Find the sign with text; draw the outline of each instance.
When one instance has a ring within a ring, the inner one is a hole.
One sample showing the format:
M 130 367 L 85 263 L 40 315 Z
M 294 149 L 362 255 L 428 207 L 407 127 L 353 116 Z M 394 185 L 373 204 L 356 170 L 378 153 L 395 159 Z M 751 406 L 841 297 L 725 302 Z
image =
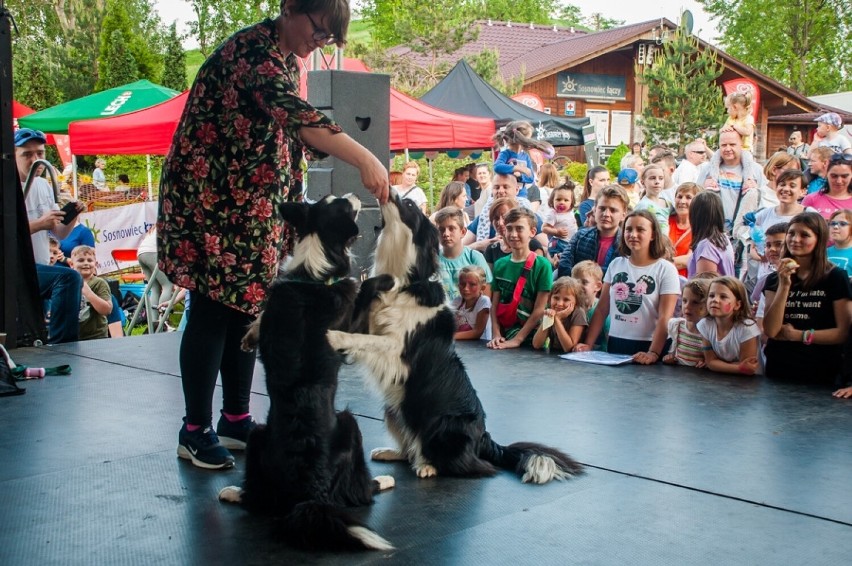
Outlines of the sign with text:
M 592 99 L 626 100 L 626 78 L 622 76 L 611 75 L 579 74 L 567 71 L 560 71 L 557 76 L 557 97 Z
M 115 271 L 120 268 L 113 259 L 111 253 L 113 249 L 128 248 L 134 249 L 138 247 L 150 227 L 156 222 L 158 204 L 157 200 L 123 206 L 80 214 L 80 222 L 91 230 L 95 237 L 95 245 L 98 275 Z

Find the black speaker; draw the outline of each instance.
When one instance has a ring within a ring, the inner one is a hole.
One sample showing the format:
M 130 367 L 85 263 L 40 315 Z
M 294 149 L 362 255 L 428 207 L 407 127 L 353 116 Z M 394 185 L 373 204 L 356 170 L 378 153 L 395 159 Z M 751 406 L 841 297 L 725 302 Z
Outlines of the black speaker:
M 374 154 L 386 166 L 390 161 L 389 141 L 390 137 L 390 81 L 388 75 L 332 70 L 308 71 L 307 81 L 309 102 L 340 125 L 347 134 Z M 337 158 L 331 157 L 311 162 L 306 177 L 307 198 L 315 200 L 329 194 L 340 196 L 350 193 L 357 195 L 362 201 L 362 210 L 358 220 L 360 236 L 353 248 L 353 275 L 360 276 L 367 272 L 372 264 L 371 256 L 375 248 L 376 233 L 381 221 L 377 200 L 362 186 L 358 169 Z

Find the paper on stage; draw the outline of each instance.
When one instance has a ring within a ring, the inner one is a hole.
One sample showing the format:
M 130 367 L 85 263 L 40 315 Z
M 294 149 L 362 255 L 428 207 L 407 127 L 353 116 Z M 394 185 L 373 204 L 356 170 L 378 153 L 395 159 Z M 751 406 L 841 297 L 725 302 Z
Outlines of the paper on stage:
M 609 365 L 614 366 L 627 364 L 633 361 L 632 356 L 628 355 L 620 355 L 597 351 L 587 351 L 585 352 L 577 352 L 562 354 L 560 358 L 571 361 L 576 361 L 604 365 Z

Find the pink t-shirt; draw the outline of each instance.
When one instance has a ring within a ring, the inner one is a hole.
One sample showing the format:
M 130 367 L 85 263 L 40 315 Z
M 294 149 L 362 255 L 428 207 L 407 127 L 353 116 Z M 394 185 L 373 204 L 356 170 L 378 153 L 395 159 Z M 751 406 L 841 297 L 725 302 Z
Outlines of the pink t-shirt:
M 827 220 L 831 217 L 831 214 L 837 210 L 846 209 L 852 209 L 852 195 L 844 199 L 839 199 L 828 196 L 827 194 L 818 192 L 807 195 L 803 200 L 802 205 L 806 207 L 812 207 L 818 212 Z

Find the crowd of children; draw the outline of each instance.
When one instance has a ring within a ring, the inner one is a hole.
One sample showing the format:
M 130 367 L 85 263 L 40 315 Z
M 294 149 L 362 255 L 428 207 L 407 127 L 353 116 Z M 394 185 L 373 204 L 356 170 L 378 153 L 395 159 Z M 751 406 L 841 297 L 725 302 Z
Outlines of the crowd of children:
M 604 167 L 590 168 L 580 188 L 569 179 L 557 179 L 552 164 L 539 168 L 548 185 L 539 193 L 527 134 L 522 128 L 500 139 L 507 144 L 494 166 L 495 174 L 480 215 L 469 225 L 462 211 L 476 209 L 469 198 L 463 203 L 461 189 L 447 192 L 443 207 L 431 217 L 441 233 L 442 280 L 458 323 L 457 340 L 482 340 L 491 350 L 526 347 L 555 352 L 581 352 L 593 349 L 632 356 L 634 363 L 650 365 L 659 362 L 745 376 L 764 374 L 771 378 L 848 385 L 852 376 L 852 345 L 849 338 L 852 265 L 852 206 L 834 209 L 825 222 L 819 210 L 801 203 L 809 185 L 796 160 L 773 157 L 767 165 L 767 182 L 758 188 L 749 184 L 743 189 L 759 191 L 759 207 L 740 211 L 735 228 L 727 220 L 717 189 L 705 190 L 694 182 L 671 183 L 676 166 L 672 152 L 662 152 L 640 171 L 628 169 L 618 176 L 619 184 L 610 184 L 610 172 Z M 727 101 L 730 116 L 724 127 L 743 135 L 745 147 L 755 130 L 748 97 L 732 96 Z M 852 195 L 852 179 L 842 176 L 834 182 L 845 191 Z M 852 398 L 852 387 L 839 388 L 835 396 Z M 844 157 L 831 159 L 837 164 L 850 168 Z M 744 256 L 736 247 L 744 241 Z M 478 239 L 469 233 L 479 228 Z

